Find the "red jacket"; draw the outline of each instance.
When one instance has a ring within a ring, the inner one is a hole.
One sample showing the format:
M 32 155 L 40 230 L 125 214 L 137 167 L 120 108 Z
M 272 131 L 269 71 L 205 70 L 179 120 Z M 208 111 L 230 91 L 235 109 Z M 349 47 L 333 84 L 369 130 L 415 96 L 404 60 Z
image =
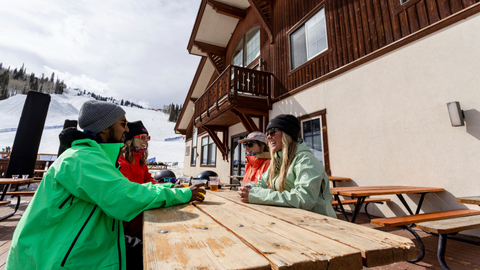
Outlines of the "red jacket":
M 258 182 L 259 179 L 260 181 L 261 176 L 264 172 L 268 170 L 270 164 L 271 158 L 270 160 L 270 155 L 268 152 L 264 152 L 254 156 L 247 156 L 246 159 L 246 163 L 245 174 L 243 180 L 244 181 L 251 181 Z
M 138 161 L 143 157 L 143 153 L 134 152 L 135 161 L 133 165 L 129 162 L 121 155 L 118 160 L 120 167 L 121 165 L 120 172 L 132 182 L 135 182 L 141 184 L 150 182 L 154 184 L 158 184 L 153 178 L 146 165 L 141 166 Z

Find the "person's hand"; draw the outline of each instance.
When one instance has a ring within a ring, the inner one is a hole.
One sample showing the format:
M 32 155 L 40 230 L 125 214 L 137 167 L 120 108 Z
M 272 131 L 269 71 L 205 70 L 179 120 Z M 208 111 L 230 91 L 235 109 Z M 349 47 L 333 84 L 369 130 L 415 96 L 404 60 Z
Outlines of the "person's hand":
M 180 182 L 180 180 L 177 180 L 173 186 L 170 187 L 173 188 L 184 188 L 184 187 Z
M 248 198 L 250 190 L 250 188 L 246 187 L 239 187 L 237 193 L 239 194 L 240 200 L 240 201 L 245 203 L 249 203 L 249 199 Z
M 190 201 L 194 201 L 203 202 L 205 198 L 206 190 L 205 191 L 206 184 L 204 183 L 199 184 L 193 185 L 189 187 L 192 193 L 192 197 L 191 197 Z

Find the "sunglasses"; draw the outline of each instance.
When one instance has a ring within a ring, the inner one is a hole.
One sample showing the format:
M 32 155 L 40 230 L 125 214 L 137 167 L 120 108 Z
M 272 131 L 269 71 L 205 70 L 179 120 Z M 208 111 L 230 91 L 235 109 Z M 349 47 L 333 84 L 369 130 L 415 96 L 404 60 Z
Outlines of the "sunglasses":
M 157 182 L 162 183 L 176 183 L 177 179 L 175 178 L 163 178 L 165 179 L 161 179 Z
M 151 136 L 143 134 L 139 135 L 137 135 L 132 138 L 138 138 L 144 141 L 150 141 L 151 137 Z
M 265 134 L 266 134 L 267 138 L 269 136 L 273 137 L 276 133 L 278 129 L 276 128 L 272 128 L 268 130 L 267 130 Z
M 256 142 L 249 141 L 249 142 L 244 143 L 245 148 L 246 147 L 250 147 L 249 148 L 253 147 L 253 146 Z

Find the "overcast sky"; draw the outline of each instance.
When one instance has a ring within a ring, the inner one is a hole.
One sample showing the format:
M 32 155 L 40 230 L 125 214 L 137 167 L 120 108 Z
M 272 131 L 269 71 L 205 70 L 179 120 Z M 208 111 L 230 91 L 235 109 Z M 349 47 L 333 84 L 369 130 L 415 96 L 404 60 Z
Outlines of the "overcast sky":
M 28 73 L 34 72 L 37 77 L 41 77 L 42 73 L 50 77 L 53 71 L 60 80 L 64 80 L 68 87 L 85 89 L 104 96 L 130 100 L 155 108 L 161 108 L 164 104 L 177 103 L 182 105 L 201 57 L 189 54 L 186 49 L 201 0 L 123 0 L 119 1 L 105 0 L 79 0 L 75 1 L 55 0 L 2 0 L 0 12 L 0 61 L 4 67 L 19 68 L 24 63 Z

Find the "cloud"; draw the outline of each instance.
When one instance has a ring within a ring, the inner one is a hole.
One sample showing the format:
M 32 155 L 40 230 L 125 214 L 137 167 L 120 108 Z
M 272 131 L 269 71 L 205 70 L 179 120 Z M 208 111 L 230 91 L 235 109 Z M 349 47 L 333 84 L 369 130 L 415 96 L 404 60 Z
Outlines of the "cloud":
M 6 25 L 0 29 L 0 36 L 7 37 L 0 40 L 0 62 L 18 67 L 25 63 L 27 70 L 38 74 L 45 73 L 48 77 L 53 71 L 70 87 L 77 87 L 103 95 L 140 102 L 148 102 L 152 107 L 161 108 L 164 104 L 175 103 L 183 104 L 200 59 L 196 56 L 189 55 L 186 49 L 201 0 L 150 0 L 138 1 L 134 0 L 114 1 L 83 0 L 75 1 L 49 0 L 41 1 L 23 0 L 21 1 L 8 1 L 0 12 L 0 25 Z

